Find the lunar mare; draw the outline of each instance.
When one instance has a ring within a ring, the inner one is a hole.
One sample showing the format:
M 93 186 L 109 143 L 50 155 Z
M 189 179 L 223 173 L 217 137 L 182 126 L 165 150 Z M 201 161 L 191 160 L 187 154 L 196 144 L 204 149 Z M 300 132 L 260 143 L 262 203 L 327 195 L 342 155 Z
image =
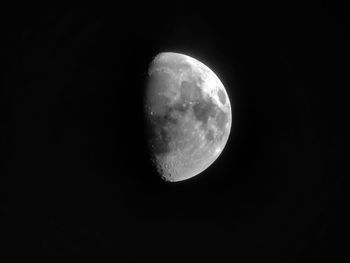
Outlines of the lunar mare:
M 210 166 L 219 157 L 227 142 L 232 124 L 231 109 L 229 98 L 223 85 L 215 73 L 203 63 L 187 55 L 170 52 L 164 52 L 157 55 L 150 64 L 146 89 L 145 106 L 146 117 L 149 125 L 149 143 L 153 161 L 160 175 L 167 181 L 175 182 L 188 179 L 202 172 Z

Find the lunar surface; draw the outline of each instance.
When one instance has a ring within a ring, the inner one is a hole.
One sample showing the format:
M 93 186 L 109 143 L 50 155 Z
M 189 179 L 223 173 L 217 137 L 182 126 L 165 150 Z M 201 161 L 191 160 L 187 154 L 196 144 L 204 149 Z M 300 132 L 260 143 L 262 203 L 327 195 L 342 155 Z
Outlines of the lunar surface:
M 145 110 L 148 127 L 149 143 L 153 163 L 164 180 L 172 182 L 185 180 L 197 175 L 206 169 L 219 157 L 227 142 L 231 128 L 231 107 L 228 95 L 222 83 L 214 72 L 201 62 L 187 55 L 169 52 L 157 54 L 149 66 L 145 97 Z

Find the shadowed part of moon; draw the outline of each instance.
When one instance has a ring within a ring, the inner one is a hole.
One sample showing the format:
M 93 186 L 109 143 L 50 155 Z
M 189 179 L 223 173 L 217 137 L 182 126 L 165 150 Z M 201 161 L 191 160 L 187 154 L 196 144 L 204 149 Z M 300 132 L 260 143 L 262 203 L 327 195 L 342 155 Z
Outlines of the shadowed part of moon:
M 163 114 L 166 107 L 170 102 L 170 99 L 166 97 L 163 93 L 164 89 L 168 84 L 170 80 L 170 75 L 163 72 L 154 72 L 151 78 L 149 78 L 147 85 L 147 91 L 146 95 L 147 97 L 146 99 L 149 106 L 154 114 Z

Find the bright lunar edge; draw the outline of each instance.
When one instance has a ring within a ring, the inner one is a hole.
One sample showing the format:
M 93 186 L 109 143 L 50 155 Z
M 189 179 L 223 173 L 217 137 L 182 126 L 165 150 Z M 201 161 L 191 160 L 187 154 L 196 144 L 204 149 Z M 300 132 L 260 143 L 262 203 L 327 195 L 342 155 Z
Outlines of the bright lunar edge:
M 157 55 L 150 64 L 148 74 L 145 97 L 145 112 L 148 126 L 147 130 L 152 161 L 157 170 L 164 180 L 171 182 L 181 181 L 194 177 L 208 168 L 219 156 L 225 147 L 230 133 L 232 120 L 231 107 L 228 95 L 223 85 L 215 73 L 203 63 L 187 55 L 170 52 L 164 52 Z

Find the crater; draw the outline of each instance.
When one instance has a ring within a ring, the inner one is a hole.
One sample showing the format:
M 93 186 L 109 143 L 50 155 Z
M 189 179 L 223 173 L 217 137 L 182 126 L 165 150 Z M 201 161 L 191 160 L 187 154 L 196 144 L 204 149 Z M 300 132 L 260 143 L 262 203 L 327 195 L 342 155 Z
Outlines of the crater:
M 224 92 L 220 89 L 219 89 L 217 93 L 218 96 L 221 103 L 224 104 L 226 103 L 226 96 Z

